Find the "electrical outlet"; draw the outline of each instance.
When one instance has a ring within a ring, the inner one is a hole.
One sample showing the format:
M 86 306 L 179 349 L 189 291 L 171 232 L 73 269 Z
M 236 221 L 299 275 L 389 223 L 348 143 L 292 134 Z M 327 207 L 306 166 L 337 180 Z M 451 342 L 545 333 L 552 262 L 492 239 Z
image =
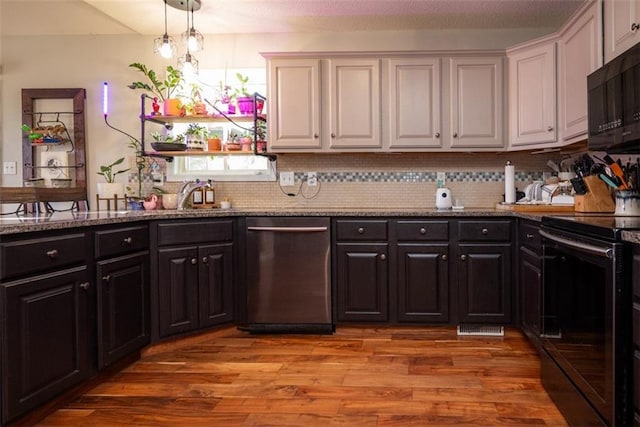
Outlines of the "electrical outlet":
M 315 172 L 307 172 L 307 185 L 310 186 L 316 186 L 317 184 L 317 173 Z
M 3 174 L 6 175 L 16 175 L 17 173 L 17 162 L 13 161 L 5 161 L 7 162 L 3 162 Z
M 280 185 L 283 186 L 293 186 L 294 184 L 294 172 L 280 172 Z
M 437 172 L 436 175 L 437 175 L 436 180 L 437 184 L 437 188 L 441 188 L 445 186 L 446 184 L 446 173 L 444 172 Z

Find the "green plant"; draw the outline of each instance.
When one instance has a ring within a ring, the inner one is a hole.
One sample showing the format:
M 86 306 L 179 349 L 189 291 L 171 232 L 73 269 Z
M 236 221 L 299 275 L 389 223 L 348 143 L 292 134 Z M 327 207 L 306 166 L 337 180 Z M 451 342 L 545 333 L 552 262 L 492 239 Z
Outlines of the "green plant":
M 161 101 L 174 97 L 177 91 L 182 88 L 184 82 L 182 74 L 179 70 L 170 65 L 166 67 L 166 76 L 164 80 L 159 80 L 157 73 L 153 70 L 148 68 L 145 64 L 139 63 L 133 63 L 128 66 L 139 71 L 145 75 L 150 82 L 136 81 L 127 86 L 132 89 L 140 89 L 145 90 Z
M 240 82 L 240 88 L 236 90 L 236 95 L 239 96 L 249 97 L 251 95 L 248 91 L 246 86 L 249 80 L 249 76 L 245 76 L 238 72 L 236 75 L 237 80 Z
M 163 133 L 159 132 L 153 132 L 152 131 L 151 136 L 156 142 L 171 143 L 183 143 L 184 141 L 184 136 L 180 134 L 174 137 L 170 135 L 166 135 L 166 137 Z
M 202 125 L 195 123 L 190 123 L 188 126 L 187 130 L 185 132 L 186 135 L 193 135 L 202 138 L 206 138 L 208 133 L 207 128 Z
M 130 170 L 130 168 L 119 170 L 114 172 L 113 167 L 123 163 L 125 158 L 123 157 L 108 165 L 100 165 L 100 171 L 96 174 L 102 175 L 107 183 L 115 183 L 115 177 L 119 174 L 124 173 Z

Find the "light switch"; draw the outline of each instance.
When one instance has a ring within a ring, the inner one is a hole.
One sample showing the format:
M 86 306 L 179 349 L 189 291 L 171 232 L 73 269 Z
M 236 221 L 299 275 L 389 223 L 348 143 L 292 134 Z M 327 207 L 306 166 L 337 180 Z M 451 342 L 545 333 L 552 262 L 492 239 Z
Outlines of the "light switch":
M 3 163 L 3 174 L 6 175 L 16 175 L 17 173 L 17 162 L 13 161 L 8 161 Z

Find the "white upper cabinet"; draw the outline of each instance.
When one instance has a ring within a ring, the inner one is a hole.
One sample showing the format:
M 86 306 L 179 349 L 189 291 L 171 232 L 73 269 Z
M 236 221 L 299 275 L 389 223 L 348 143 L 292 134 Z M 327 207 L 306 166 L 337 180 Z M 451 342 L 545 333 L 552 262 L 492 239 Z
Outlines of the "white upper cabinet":
M 504 94 L 503 65 L 503 57 L 486 56 L 488 57 L 455 57 L 450 59 L 450 134 L 450 148 L 455 149 L 499 149 L 504 148 L 503 134 L 503 98 Z
M 608 62 L 640 41 L 640 0 L 604 0 L 604 47 L 605 62 Z
M 320 85 L 321 61 L 317 59 L 274 59 L 269 62 L 268 72 L 269 76 L 268 99 L 268 116 L 269 150 L 275 151 L 287 149 L 320 150 L 322 146 L 320 135 L 321 129 L 321 98 Z
M 381 115 L 380 104 L 381 100 L 380 79 L 380 59 L 359 59 L 345 58 L 329 60 L 331 72 L 328 86 L 330 111 L 329 112 L 330 121 L 325 125 L 330 137 L 329 149 L 358 148 L 381 148 Z
M 424 57 L 426 58 L 408 58 L 392 59 L 388 60 L 389 86 L 389 109 L 388 120 L 389 138 L 388 147 L 393 150 L 431 148 L 442 148 L 441 87 L 441 58 Z
M 559 44 L 559 111 L 560 133 L 563 141 L 569 143 L 586 138 L 588 129 L 587 116 L 587 76 L 602 65 L 602 27 L 601 0 L 590 2 L 573 17 L 560 33 Z
M 556 109 L 557 102 L 556 91 L 556 43 L 554 39 L 545 39 L 534 44 L 521 46 L 508 52 L 509 70 L 509 148 L 527 148 L 533 144 L 538 148 L 547 143 L 553 143 L 557 142 Z

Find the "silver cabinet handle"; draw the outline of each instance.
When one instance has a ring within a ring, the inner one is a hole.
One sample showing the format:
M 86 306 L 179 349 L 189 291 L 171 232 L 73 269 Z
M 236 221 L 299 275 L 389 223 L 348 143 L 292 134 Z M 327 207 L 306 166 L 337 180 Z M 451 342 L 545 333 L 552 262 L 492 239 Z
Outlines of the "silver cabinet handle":
M 548 126 L 547 130 L 550 132 L 554 130 L 553 126 Z
M 103 276 L 102 278 L 103 282 L 108 283 L 110 282 L 112 276 L 108 274 L 108 275 Z
M 208 257 L 204 256 L 202 258 L 202 262 L 205 264 L 209 263 L 208 262 Z
M 436 134 L 435 132 L 435 137 L 438 138 L 440 138 L 440 134 L 438 131 Z
M 363 227 L 359 227 L 358 230 L 357 230 L 359 234 L 364 234 L 365 230 Z
M 380 260 L 384 260 L 382 261 L 386 260 L 386 256 L 383 252 L 383 254 L 380 254 Z
M 191 264 L 194 265 L 196 265 L 198 262 L 196 258 L 192 258 L 191 260 Z
M 489 230 L 487 228 L 483 228 L 481 231 L 482 234 L 485 235 L 485 236 L 489 234 Z
M 460 257 L 460 258 L 462 261 L 466 261 L 467 257 L 465 254 L 462 254 Z
M 50 259 L 54 259 L 58 257 L 58 253 L 59 254 L 57 249 L 54 249 L 46 251 L 46 254 Z
M 636 30 L 640 29 L 640 24 L 635 22 L 631 24 L 631 32 L 635 32 Z
M 441 260 L 443 261 L 447 261 L 448 259 L 448 258 L 447 254 L 442 254 L 441 256 Z
M 130 245 L 132 243 L 132 239 L 131 237 L 127 237 L 123 239 L 123 242 L 128 245 Z
M 90 283 L 88 282 L 83 282 L 85 283 L 81 283 L 79 286 L 81 289 L 86 291 L 87 290 L 90 288 Z
M 420 233 L 421 235 L 425 235 L 426 234 L 426 230 L 423 226 L 421 229 L 420 227 Z

